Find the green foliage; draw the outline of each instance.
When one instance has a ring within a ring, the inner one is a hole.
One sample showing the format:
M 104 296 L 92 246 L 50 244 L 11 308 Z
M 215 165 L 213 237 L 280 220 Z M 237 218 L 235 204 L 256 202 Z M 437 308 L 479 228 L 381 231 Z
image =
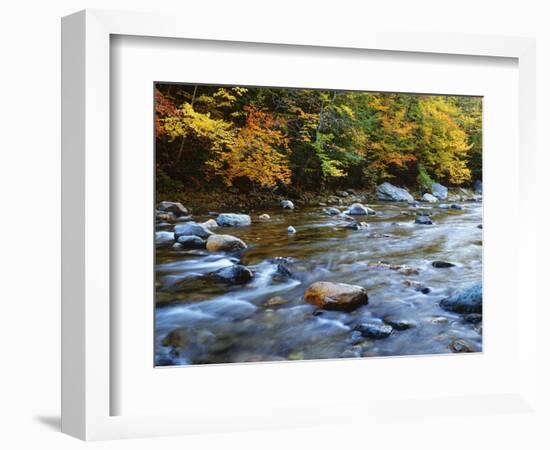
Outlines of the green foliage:
M 434 180 L 452 185 L 462 185 L 481 178 L 482 154 L 482 103 L 481 98 L 278 88 L 252 88 L 158 84 L 155 94 L 156 107 L 157 179 L 164 185 L 169 185 L 168 180 L 188 187 L 205 188 L 205 181 L 220 186 L 234 186 L 236 181 L 247 180 L 246 186 L 270 189 L 282 184 L 310 190 L 333 186 L 371 187 L 385 180 L 399 179 L 399 183 L 428 188 Z

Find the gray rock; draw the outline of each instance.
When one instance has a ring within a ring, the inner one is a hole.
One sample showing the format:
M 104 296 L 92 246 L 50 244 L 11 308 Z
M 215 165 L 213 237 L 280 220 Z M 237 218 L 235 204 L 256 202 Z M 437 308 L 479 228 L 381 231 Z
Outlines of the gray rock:
M 180 244 L 178 248 L 185 249 L 197 249 L 206 247 L 206 241 L 198 236 L 192 235 L 184 235 L 177 238 L 177 243 Z
M 244 284 L 251 280 L 254 276 L 253 272 L 247 267 L 243 265 L 235 265 L 226 267 L 219 270 L 214 273 L 215 276 L 220 278 L 227 282 L 234 284 Z
M 251 223 L 251 219 L 249 215 L 243 214 L 226 213 L 217 215 L 216 221 L 219 226 L 226 227 L 232 227 L 249 226 Z
M 330 207 L 325 209 L 325 212 L 330 215 L 336 215 L 340 214 L 340 210 L 334 207 Z
M 407 319 L 395 317 L 396 316 L 386 316 L 383 320 L 384 322 L 392 327 L 397 330 L 402 331 L 407 329 L 416 327 L 417 325 L 415 321 Z
M 425 216 L 418 216 L 415 220 L 415 224 L 428 225 L 432 225 L 433 223 L 431 219 L 429 217 Z
M 475 348 L 474 344 L 464 339 L 455 339 L 449 344 L 449 348 L 455 353 L 469 353 L 476 352 L 476 348 Z
M 159 211 L 168 212 L 174 213 L 177 216 L 186 215 L 188 214 L 188 210 L 181 203 L 177 202 L 164 201 L 159 204 L 158 209 Z
M 349 196 L 350 194 L 348 192 L 344 191 L 336 191 L 336 196 L 344 198 Z
M 428 193 L 425 193 L 422 197 L 422 201 L 425 202 L 431 203 L 435 203 L 439 200 L 436 197 Z
M 264 213 L 263 215 L 262 213 L 259 217 L 260 220 L 270 220 L 270 216 L 269 215 Z
M 448 189 L 444 186 L 438 183 L 433 183 L 431 187 L 432 193 L 436 198 L 440 200 L 444 200 L 447 199 L 448 193 Z
M 176 241 L 180 236 L 197 236 L 201 238 L 206 239 L 213 234 L 205 225 L 194 222 L 183 222 L 185 223 L 180 223 L 175 226 L 174 231 Z
M 347 214 L 352 215 L 375 215 L 376 213 L 375 211 L 367 206 L 365 206 L 359 203 L 353 203 L 349 208 L 347 212 Z
M 356 231 L 368 228 L 369 225 L 365 222 L 361 222 L 353 221 L 343 225 L 343 228 L 354 230 L 356 230 Z
M 436 208 L 443 209 L 451 209 L 451 205 L 447 204 L 440 204 L 436 206 L 438 207 Z
M 456 265 L 454 264 L 449 262 L 443 261 L 435 261 L 431 263 L 434 268 L 448 268 L 453 267 Z
M 287 229 L 287 232 L 290 234 L 295 234 L 297 232 L 295 228 L 293 226 L 289 226 Z
M 355 329 L 360 332 L 363 337 L 374 339 L 381 339 L 386 338 L 390 336 L 393 330 L 392 326 L 385 324 L 378 323 L 374 322 L 366 322 L 358 325 Z
M 376 195 L 379 200 L 390 201 L 399 201 L 414 202 L 414 199 L 410 193 L 406 189 L 397 187 L 387 182 L 385 182 L 377 187 Z
M 451 204 L 450 208 L 454 210 L 463 210 L 463 206 L 458 204 Z
M 281 207 L 284 209 L 288 209 L 293 210 L 295 207 L 293 202 L 289 200 L 282 200 L 281 203 Z
M 482 313 L 482 284 L 476 284 L 465 290 L 457 293 L 445 299 L 441 300 L 440 305 L 443 309 L 459 313 Z
M 218 223 L 213 219 L 209 219 L 201 224 L 207 228 L 210 229 L 216 228 L 218 227 Z
M 173 232 L 163 231 L 159 231 L 155 233 L 155 244 L 160 245 L 172 244 L 174 241 L 175 237 Z
M 482 194 L 482 181 L 480 180 L 476 180 L 474 184 L 474 190 L 476 194 Z
M 470 314 L 466 314 L 463 318 L 465 322 L 476 324 L 481 322 L 482 320 L 482 315 L 478 313 L 471 313 Z

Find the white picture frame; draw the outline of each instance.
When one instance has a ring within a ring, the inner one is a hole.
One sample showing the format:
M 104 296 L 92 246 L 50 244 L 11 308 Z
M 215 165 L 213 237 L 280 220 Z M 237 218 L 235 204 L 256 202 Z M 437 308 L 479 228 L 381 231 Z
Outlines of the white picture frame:
M 517 60 L 519 83 L 518 111 L 519 153 L 518 211 L 522 218 L 522 229 L 534 228 L 535 217 L 530 203 L 535 196 L 526 174 L 535 171 L 535 44 L 532 39 L 431 33 L 419 34 L 388 32 L 351 32 L 332 36 L 321 30 L 310 29 L 307 33 L 297 30 L 271 32 L 260 27 L 218 27 L 213 31 L 196 22 L 188 22 L 182 28 L 180 18 L 169 15 L 87 10 L 65 17 L 62 23 L 62 124 L 62 173 L 62 430 L 66 433 L 87 440 L 153 436 L 214 431 L 228 431 L 263 428 L 267 426 L 308 425 L 327 417 L 345 418 L 373 416 L 380 413 L 384 406 L 353 402 L 341 410 L 336 406 L 327 411 L 318 405 L 308 404 L 292 408 L 278 407 L 285 419 L 266 422 L 268 415 L 257 413 L 257 420 L 241 425 L 234 420 L 176 413 L 166 414 L 112 415 L 111 338 L 117 325 L 111 319 L 110 296 L 112 290 L 110 276 L 111 248 L 110 236 L 111 218 L 110 206 L 112 178 L 117 176 L 110 170 L 110 109 L 112 100 L 110 90 L 110 40 L 113 35 L 291 45 L 340 49 L 359 49 L 396 52 L 511 58 Z M 508 390 L 496 395 L 473 394 L 459 398 L 433 398 L 429 400 L 442 416 L 453 414 L 468 414 L 467 404 L 474 402 L 488 414 L 499 412 L 503 405 L 516 412 L 533 411 L 536 403 L 536 330 L 529 324 L 528 315 L 536 306 L 534 267 L 536 245 L 534 233 L 524 232 L 510 244 L 518 261 L 531 261 L 530 269 L 518 263 L 517 276 L 527 292 L 519 306 L 517 321 L 520 368 L 517 382 Z M 423 409 L 422 400 L 408 400 L 407 407 L 412 415 Z M 275 370 L 275 365 L 266 365 L 264 371 Z M 227 414 L 231 414 L 231 405 L 225 405 Z

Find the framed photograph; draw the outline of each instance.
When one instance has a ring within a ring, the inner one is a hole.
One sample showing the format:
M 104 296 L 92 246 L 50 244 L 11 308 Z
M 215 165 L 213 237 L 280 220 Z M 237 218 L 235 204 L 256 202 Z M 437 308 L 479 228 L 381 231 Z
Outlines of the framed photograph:
M 383 31 L 329 36 L 319 30 L 264 33 L 257 29 L 229 27 L 209 31 L 166 15 L 84 11 L 62 19 L 63 64 L 63 249 L 62 428 L 65 433 L 87 440 L 311 425 L 327 419 L 345 422 L 383 416 L 393 421 L 392 405 L 405 403 L 409 415 L 429 414 L 422 405 L 430 398 L 439 416 L 469 414 L 473 405 L 488 416 L 505 408 L 520 414 L 532 410 L 536 392 L 535 330 L 528 318 L 536 303 L 533 263 L 534 242 L 531 186 L 525 176 L 534 164 L 534 41 L 522 38 L 437 34 L 403 34 Z M 522 217 L 510 232 L 509 217 Z

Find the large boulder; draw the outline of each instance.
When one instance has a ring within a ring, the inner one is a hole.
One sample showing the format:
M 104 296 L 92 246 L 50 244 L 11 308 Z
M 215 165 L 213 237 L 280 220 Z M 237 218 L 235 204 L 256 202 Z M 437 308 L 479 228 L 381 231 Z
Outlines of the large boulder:
M 482 313 L 482 285 L 478 283 L 463 291 L 457 293 L 445 299 L 441 300 L 440 305 L 443 309 L 459 313 Z
M 372 209 L 359 203 L 353 203 L 349 208 L 347 212 L 347 214 L 352 215 L 373 215 L 377 213 Z
M 414 202 L 414 199 L 411 195 L 406 189 L 397 187 L 387 182 L 385 182 L 377 187 L 376 195 L 379 200 L 390 201 L 399 201 Z
M 441 200 L 446 200 L 448 195 L 448 189 L 444 186 L 438 183 L 433 183 L 431 187 L 432 194 L 438 199 Z
M 304 295 L 304 300 L 308 303 L 324 309 L 350 311 L 364 305 L 368 304 L 368 296 L 366 290 L 359 286 L 341 283 L 325 282 L 316 282 L 309 286 Z
M 213 234 L 205 225 L 194 222 L 185 222 L 176 225 L 174 229 L 175 238 L 176 240 L 181 236 L 197 236 L 201 238 L 206 239 Z
M 425 193 L 422 197 L 422 201 L 424 202 L 431 203 L 436 203 L 438 200 L 439 199 L 429 193 Z
M 247 244 L 240 239 L 230 235 L 223 235 L 218 234 L 209 236 L 206 245 L 207 250 L 214 252 L 218 251 L 233 252 L 241 250 L 247 248 Z
M 251 219 L 249 215 L 243 214 L 225 213 L 223 214 L 219 214 L 216 221 L 219 226 L 226 227 L 230 227 L 249 226 L 251 223 Z
M 282 200 L 281 203 L 281 207 L 284 209 L 288 209 L 293 210 L 295 207 L 292 201 L 288 200 Z
M 188 215 L 188 211 L 181 203 L 177 202 L 164 201 L 159 204 L 158 209 L 159 211 L 166 212 L 170 212 L 176 215 L 177 216 Z

